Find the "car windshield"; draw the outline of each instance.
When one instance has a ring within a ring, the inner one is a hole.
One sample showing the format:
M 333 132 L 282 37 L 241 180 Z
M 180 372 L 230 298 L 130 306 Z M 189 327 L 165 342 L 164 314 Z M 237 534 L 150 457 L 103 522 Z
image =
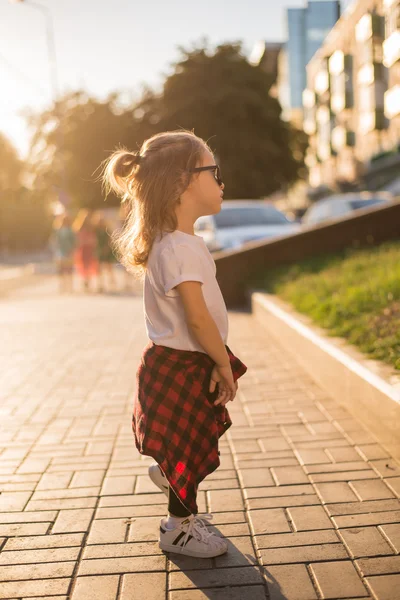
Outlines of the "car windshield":
M 351 209 L 355 210 L 382 203 L 384 202 L 384 200 L 379 198 L 375 198 L 371 199 L 366 199 L 352 200 L 349 202 Z
M 223 208 L 219 213 L 214 216 L 217 228 L 230 228 L 247 226 L 270 225 L 289 224 L 290 222 L 285 215 L 272 206 L 261 206 L 259 207 L 231 207 Z

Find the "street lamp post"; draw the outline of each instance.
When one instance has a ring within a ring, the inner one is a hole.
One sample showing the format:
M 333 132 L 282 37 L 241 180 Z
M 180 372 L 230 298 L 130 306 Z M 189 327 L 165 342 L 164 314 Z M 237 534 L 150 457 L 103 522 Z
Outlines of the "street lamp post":
M 29 0 L 10 0 L 14 3 L 24 3 L 42 13 L 45 18 L 46 26 L 46 34 L 49 64 L 50 78 L 54 102 L 58 97 L 59 93 L 59 89 L 57 65 L 55 45 L 54 30 L 52 15 L 50 10 L 48 7 Z

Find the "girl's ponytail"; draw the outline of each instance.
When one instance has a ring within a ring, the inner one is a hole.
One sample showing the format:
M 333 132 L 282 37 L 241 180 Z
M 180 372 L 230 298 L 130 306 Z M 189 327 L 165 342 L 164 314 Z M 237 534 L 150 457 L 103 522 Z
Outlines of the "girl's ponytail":
M 128 195 L 134 175 L 135 168 L 140 164 L 142 157 L 139 153 L 133 153 L 122 148 L 117 150 L 106 160 L 102 175 L 103 185 L 104 190 L 107 196 L 111 191 L 124 200 Z

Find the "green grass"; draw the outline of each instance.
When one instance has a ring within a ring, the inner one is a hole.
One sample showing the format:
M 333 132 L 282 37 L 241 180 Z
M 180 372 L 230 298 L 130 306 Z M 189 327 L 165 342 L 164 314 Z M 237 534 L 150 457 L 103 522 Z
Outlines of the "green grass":
M 331 335 L 344 337 L 371 358 L 382 360 L 400 370 L 400 241 L 383 244 L 378 247 L 357 250 L 349 249 L 338 254 L 305 260 L 297 264 L 278 268 L 260 276 L 251 283 L 279 296 L 290 303 L 300 312 L 309 316 L 319 325 L 325 328 Z

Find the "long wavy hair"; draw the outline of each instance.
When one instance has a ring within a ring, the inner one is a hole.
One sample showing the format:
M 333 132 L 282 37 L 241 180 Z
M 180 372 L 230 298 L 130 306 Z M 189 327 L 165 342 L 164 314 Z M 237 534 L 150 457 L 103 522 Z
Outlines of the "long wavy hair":
M 102 176 L 104 189 L 107 195 L 111 191 L 128 203 L 126 220 L 121 230 L 114 232 L 112 239 L 113 250 L 121 263 L 138 278 L 143 278 L 151 249 L 154 241 L 159 234 L 175 231 L 177 224 L 175 209 L 179 203 L 181 194 L 187 189 L 193 175 L 190 171 L 199 163 L 205 151 L 209 148 L 205 141 L 189 131 L 181 130 L 157 134 L 145 141 L 139 152 L 135 153 L 123 148 L 118 149 L 105 161 Z

